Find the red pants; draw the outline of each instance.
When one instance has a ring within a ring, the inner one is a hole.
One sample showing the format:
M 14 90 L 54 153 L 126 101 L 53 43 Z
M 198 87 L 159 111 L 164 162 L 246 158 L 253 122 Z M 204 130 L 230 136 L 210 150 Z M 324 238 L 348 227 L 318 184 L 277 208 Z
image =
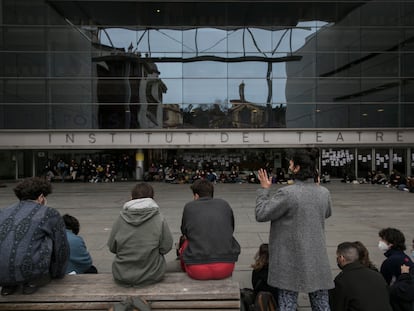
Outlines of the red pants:
M 188 265 L 184 263 L 183 258 L 183 253 L 185 249 L 188 245 L 188 240 L 186 240 L 181 247 L 179 251 L 180 257 L 180 262 L 182 270 L 186 272 L 191 278 L 199 280 L 208 280 L 223 279 L 231 276 L 235 266 L 235 263 L 229 263 L 225 262 L 221 263 L 196 264 Z

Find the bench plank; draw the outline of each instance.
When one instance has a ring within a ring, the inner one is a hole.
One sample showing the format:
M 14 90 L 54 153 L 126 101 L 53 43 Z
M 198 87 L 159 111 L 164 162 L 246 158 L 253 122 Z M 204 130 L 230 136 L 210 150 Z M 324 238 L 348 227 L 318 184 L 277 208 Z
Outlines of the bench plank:
M 33 295 L 25 295 L 19 294 L 0 297 L 0 310 L 26 310 L 30 311 L 47 310 L 107 310 L 112 303 L 121 301 L 128 297 L 140 296 L 150 302 L 153 310 L 183 310 L 187 311 L 194 310 L 240 310 L 240 295 L 239 284 L 231 279 L 198 281 L 190 278 L 184 273 L 167 273 L 163 281 L 159 283 L 142 287 L 131 287 L 127 288 L 120 286 L 113 281 L 111 274 L 91 274 L 69 275 L 62 279 L 54 280 L 46 286 L 41 288 Z

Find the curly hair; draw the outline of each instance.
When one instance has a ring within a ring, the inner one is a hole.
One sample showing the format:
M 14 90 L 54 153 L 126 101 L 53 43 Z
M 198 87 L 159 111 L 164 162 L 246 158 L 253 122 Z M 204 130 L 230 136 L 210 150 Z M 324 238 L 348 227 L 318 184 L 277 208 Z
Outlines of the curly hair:
M 392 244 L 391 248 L 403 251 L 406 250 L 405 239 L 405 237 L 403 233 L 399 230 L 395 228 L 386 228 L 379 231 L 379 237 L 390 244 Z
M 147 183 L 139 183 L 135 185 L 131 192 L 131 198 L 134 199 L 150 198 L 154 198 L 154 191 L 152 186 Z
M 292 160 L 295 166 L 300 165 L 300 170 L 294 175 L 295 179 L 302 180 L 302 181 L 310 178 L 314 179 L 317 172 L 317 162 L 319 151 L 317 148 L 307 148 L 303 149 L 295 149 L 287 151 L 287 156 L 289 160 Z
M 70 215 L 66 214 L 62 216 L 65 224 L 66 229 L 71 230 L 74 234 L 78 235 L 78 234 L 80 230 L 80 225 L 78 219 Z
M 16 186 L 13 190 L 15 194 L 20 201 L 25 200 L 36 200 L 41 194 L 45 197 L 51 193 L 52 193 L 52 188 L 51 183 L 44 179 L 39 177 L 31 177 L 25 179 L 16 185 Z
M 263 268 L 264 267 L 268 266 L 269 262 L 269 255 L 268 244 L 266 243 L 264 243 L 260 245 L 259 249 L 254 258 L 255 262 L 250 266 L 255 270 L 259 270 Z

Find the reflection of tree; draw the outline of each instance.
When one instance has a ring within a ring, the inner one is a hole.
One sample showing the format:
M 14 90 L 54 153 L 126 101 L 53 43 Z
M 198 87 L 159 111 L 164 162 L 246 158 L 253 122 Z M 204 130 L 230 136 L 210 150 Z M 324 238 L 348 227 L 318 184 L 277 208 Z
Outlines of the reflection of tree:
M 183 127 L 206 128 L 222 128 L 231 127 L 231 123 L 228 117 L 227 109 L 225 103 L 216 103 L 212 105 L 206 104 L 195 107 L 191 104 L 183 109 Z

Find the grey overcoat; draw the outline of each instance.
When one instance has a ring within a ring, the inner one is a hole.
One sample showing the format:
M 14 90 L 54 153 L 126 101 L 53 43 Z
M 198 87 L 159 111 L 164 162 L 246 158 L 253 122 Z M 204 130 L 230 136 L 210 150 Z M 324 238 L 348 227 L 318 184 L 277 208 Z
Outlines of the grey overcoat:
M 295 184 L 281 188 L 270 198 L 270 190 L 261 188 L 257 190 L 256 208 L 255 212 L 257 221 L 262 222 L 271 221 L 269 240 L 269 271 L 268 282 L 271 286 L 292 291 L 308 293 L 323 289 L 330 289 L 334 287 L 332 275 L 327 253 L 325 239 L 325 219 L 331 216 L 331 199 L 329 191 L 325 187 L 315 184 L 310 178 L 307 182 L 296 181 Z

